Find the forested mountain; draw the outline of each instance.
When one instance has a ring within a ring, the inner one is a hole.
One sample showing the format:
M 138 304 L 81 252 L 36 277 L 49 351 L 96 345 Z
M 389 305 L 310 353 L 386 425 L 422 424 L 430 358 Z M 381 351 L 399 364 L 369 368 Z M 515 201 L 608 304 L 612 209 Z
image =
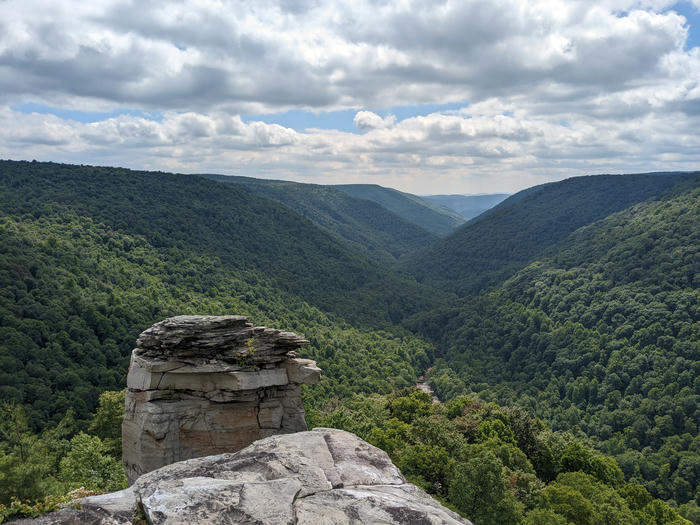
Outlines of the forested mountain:
M 393 263 L 403 255 L 428 246 L 437 239 L 437 235 L 395 214 L 373 201 L 355 198 L 338 189 L 328 186 L 233 176 L 211 175 L 202 176 L 221 182 L 238 185 L 257 195 L 280 202 L 312 221 L 318 226 L 338 239 L 367 256 L 385 263 Z
M 155 322 L 177 314 L 245 314 L 255 322 L 298 332 L 312 341 L 305 354 L 317 360 L 325 379 L 303 392 L 310 423 L 346 428 L 383 448 L 414 481 L 480 525 L 503 523 L 646 524 L 685 523 L 671 507 L 680 503 L 685 514 L 700 522 L 696 501 L 700 476 L 699 406 L 700 338 L 700 173 L 583 177 L 531 188 L 510 197 L 421 253 L 410 253 L 434 237 L 365 198 L 349 197 L 330 187 L 247 179 L 219 181 L 194 176 L 46 163 L 0 161 L 0 179 L 0 517 L 25 515 L 55 505 L 55 499 L 31 508 L 17 502 L 5 508 L 12 495 L 30 498 L 59 495 L 80 485 L 102 490 L 120 485 L 118 429 L 128 357 L 138 334 Z M 407 391 L 432 364 L 428 379 L 444 403 L 434 407 L 423 394 Z M 422 285 L 383 264 L 407 256 Z M 383 196 L 394 191 L 367 185 Z
M 140 236 L 159 250 L 185 250 L 218 258 L 222 264 L 236 270 L 254 270 L 262 273 L 278 287 L 346 320 L 356 320 L 376 325 L 392 323 L 410 312 L 425 308 L 433 296 L 426 290 L 354 253 L 287 207 L 251 194 L 233 185 L 224 185 L 198 177 L 110 168 L 83 167 L 49 163 L 0 162 L 0 210 L 9 215 L 32 214 L 35 218 L 50 212 L 71 211 L 81 217 L 88 217 L 121 233 Z
M 700 438 L 697 433 L 700 420 L 700 260 L 700 183 L 696 180 L 676 187 L 663 197 L 633 206 L 572 233 L 550 256 L 534 261 L 493 292 L 414 319 L 411 327 L 432 337 L 444 354 L 444 360 L 432 368 L 431 383 L 442 398 L 473 391 L 482 399 L 522 406 L 549 421 L 555 429 L 565 429 L 595 438 L 599 448 L 615 457 L 628 479 L 643 483 L 655 496 L 684 504 L 697 498 L 700 479 Z
M 477 292 L 493 285 L 499 284 L 577 229 L 637 203 L 653 197 L 684 181 L 700 179 L 700 173 L 683 173 L 620 175 L 604 175 L 574 178 L 530 188 L 512 196 L 467 224 L 448 237 L 437 242 L 426 250 L 408 258 L 404 267 L 421 281 L 462 295 Z
M 26 405 L 33 428 L 41 428 L 48 420 L 57 421 L 70 408 L 84 421 L 95 408 L 100 391 L 123 387 L 128 355 L 139 332 L 162 318 L 183 313 L 250 314 L 258 324 L 266 322 L 307 335 L 313 344 L 310 351 L 323 365 L 329 379 L 313 390 L 314 396 L 345 395 L 358 391 L 388 391 L 397 386 L 407 386 L 427 364 L 431 346 L 393 326 L 391 320 L 426 307 L 427 293 L 354 254 L 289 209 L 234 187 L 196 177 L 43 163 L 1 162 L 0 167 L 0 281 L 0 364 L 2 400 Z
M 430 195 L 421 197 L 446 207 L 458 213 L 468 220 L 473 218 L 503 201 L 510 195 L 508 194 L 488 194 L 484 195 Z
M 449 234 L 466 221 L 462 216 L 450 209 L 420 197 L 393 189 L 371 184 L 348 184 L 332 186 L 356 198 L 375 202 L 399 216 L 427 230 L 442 236 Z

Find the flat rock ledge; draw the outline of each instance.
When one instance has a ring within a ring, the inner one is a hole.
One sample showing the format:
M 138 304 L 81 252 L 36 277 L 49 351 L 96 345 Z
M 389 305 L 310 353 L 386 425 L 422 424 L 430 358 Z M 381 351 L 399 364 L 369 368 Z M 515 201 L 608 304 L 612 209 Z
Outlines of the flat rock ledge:
M 238 452 L 191 459 L 163 467 L 139 477 L 131 487 L 120 492 L 85 498 L 79 502 L 80 509 L 67 509 L 20 523 L 37 525 L 56 524 L 122 525 L 237 524 L 389 524 L 404 525 L 471 524 L 407 481 L 385 452 L 363 441 L 353 434 L 336 429 L 318 428 L 311 431 L 269 437 L 258 441 Z
M 309 342 L 294 333 L 254 325 L 244 316 L 188 316 L 169 317 L 142 332 L 133 351 L 127 380 L 126 409 L 122 428 L 123 456 L 127 477 L 130 483 L 143 474 L 168 464 L 192 458 L 237 451 L 257 440 L 272 435 L 307 430 L 301 398 L 301 385 L 317 383 L 322 374 L 314 361 L 299 358 L 296 351 Z

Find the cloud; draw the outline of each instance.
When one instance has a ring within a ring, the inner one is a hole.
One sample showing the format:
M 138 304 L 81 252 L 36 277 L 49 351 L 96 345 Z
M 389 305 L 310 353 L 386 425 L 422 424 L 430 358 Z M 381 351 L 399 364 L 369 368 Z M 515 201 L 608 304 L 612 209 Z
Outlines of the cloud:
M 107 103 L 177 111 L 224 109 L 233 113 L 280 111 L 291 108 L 334 109 L 357 107 L 380 107 L 451 100 L 484 100 L 497 93 L 504 96 L 553 83 L 617 90 L 658 75 L 660 62 L 668 54 L 681 49 L 687 36 L 683 18 L 673 13 L 648 10 L 651 3 L 661 7 L 665 2 L 608 2 L 592 4 L 583 0 L 541 0 L 524 3 L 516 0 L 429 3 L 416 0 L 401 2 L 266 2 L 244 3 L 185 0 L 174 2 L 112 0 L 96 3 L 77 3 L 69 1 L 7 0 L 0 4 L 0 87 L 8 104 L 30 96 L 40 101 L 82 107 Z
M 380 129 L 392 127 L 396 120 L 395 116 L 389 115 L 383 118 L 375 113 L 368 111 L 359 111 L 355 116 L 353 120 L 355 126 L 361 130 Z
M 697 163 L 700 139 L 695 132 L 698 118 L 677 113 L 672 120 L 661 112 L 638 119 L 609 120 L 604 128 L 595 117 L 570 115 L 567 123 L 529 113 L 526 109 L 509 110 L 496 98 L 449 114 L 435 113 L 394 122 L 387 127 L 379 116 L 369 112 L 358 112 L 357 119 L 376 123 L 362 134 L 316 129 L 303 132 L 264 122 L 246 122 L 223 113 L 211 114 L 169 112 L 158 122 L 127 114 L 96 123 L 66 122 L 52 115 L 24 115 L 7 109 L 0 111 L 0 144 L 25 152 L 24 158 L 118 165 L 186 172 L 219 172 L 326 183 L 373 180 L 420 193 L 429 193 L 437 187 L 450 191 L 513 190 L 539 182 L 584 173 L 606 172 L 637 171 L 692 168 Z
M 0 151 L 13 157 L 117 164 L 181 171 L 218 171 L 308 180 L 342 182 L 367 177 L 413 191 L 433 191 L 433 176 L 445 191 L 511 190 L 544 180 L 589 172 L 696 168 L 700 157 L 697 131 L 700 119 L 700 48 L 684 49 L 689 28 L 670 0 L 477 0 L 466 2 L 403 0 L 236 2 L 214 0 L 73 2 L 69 0 L 3 0 L 0 11 Z M 302 131 L 263 122 L 246 122 L 241 115 L 285 112 L 290 109 L 321 111 L 353 109 L 356 133 L 316 129 Z M 124 108 L 163 113 L 160 123 L 128 114 L 85 125 L 50 115 L 25 115 L 9 109 L 30 102 L 68 109 L 110 112 Z M 461 109 L 402 119 L 379 115 L 400 106 L 465 102 Z

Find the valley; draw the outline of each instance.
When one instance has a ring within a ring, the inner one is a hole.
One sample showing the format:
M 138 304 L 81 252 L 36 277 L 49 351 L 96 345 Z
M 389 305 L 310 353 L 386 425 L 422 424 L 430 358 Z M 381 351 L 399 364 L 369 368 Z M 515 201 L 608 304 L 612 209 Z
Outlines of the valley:
M 163 318 L 180 314 L 247 315 L 253 322 L 296 332 L 311 342 L 301 355 L 318 361 L 324 379 L 302 393 L 309 425 L 346 429 L 386 451 L 409 479 L 476 523 L 698 523 L 700 381 L 700 172 L 577 177 L 491 198 L 492 207 L 472 218 L 446 207 L 449 199 L 429 199 L 374 185 L 327 186 L 216 175 L 188 175 L 52 163 L 0 161 L 0 388 L 4 423 L 0 437 L 0 501 L 6 517 L 22 515 L 11 497 L 43 502 L 88 484 L 78 458 L 103 465 L 90 490 L 112 490 L 119 485 L 119 393 L 124 387 L 129 356 L 139 332 Z M 441 403 L 414 388 L 422 375 Z

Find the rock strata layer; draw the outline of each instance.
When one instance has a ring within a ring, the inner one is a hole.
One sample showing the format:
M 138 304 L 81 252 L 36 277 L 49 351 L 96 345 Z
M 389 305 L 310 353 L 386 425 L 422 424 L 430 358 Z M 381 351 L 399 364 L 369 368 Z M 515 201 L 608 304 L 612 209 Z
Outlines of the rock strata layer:
M 244 316 L 177 316 L 155 324 L 140 335 L 133 351 L 127 380 L 126 411 L 122 428 L 123 440 L 123 458 L 129 482 L 152 470 L 182 460 L 240 450 L 256 440 L 272 435 L 306 430 L 300 384 L 315 384 L 321 377 L 314 361 L 298 358 L 296 350 L 309 342 L 294 333 L 254 326 Z
M 236 453 L 192 459 L 166 466 L 142 476 L 127 490 L 80 500 L 80 510 L 68 509 L 27 522 L 37 525 L 50 523 L 60 525 L 79 523 L 126 525 L 135 523 L 138 518 L 153 525 L 208 524 L 287 524 L 311 525 L 326 524 L 471 524 L 466 520 L 450 511 L 405 479 L 386 454 L 350 433 L 338 430 L 321 428 L 310 431 L 265 438 Z

